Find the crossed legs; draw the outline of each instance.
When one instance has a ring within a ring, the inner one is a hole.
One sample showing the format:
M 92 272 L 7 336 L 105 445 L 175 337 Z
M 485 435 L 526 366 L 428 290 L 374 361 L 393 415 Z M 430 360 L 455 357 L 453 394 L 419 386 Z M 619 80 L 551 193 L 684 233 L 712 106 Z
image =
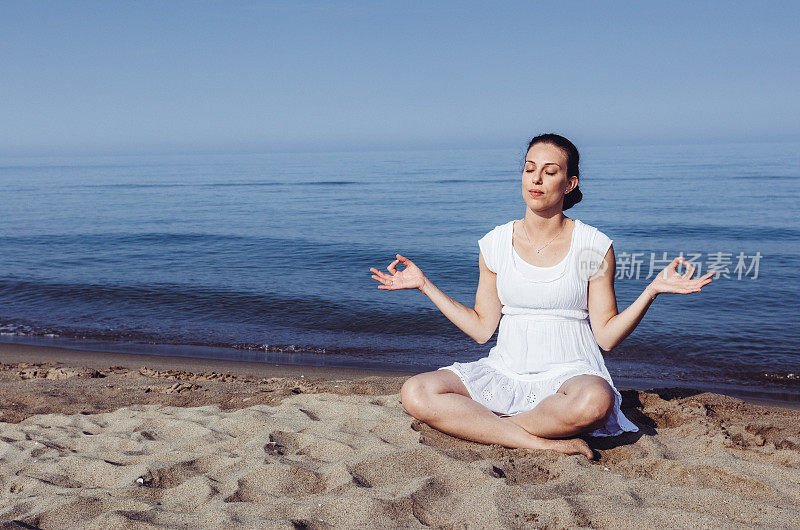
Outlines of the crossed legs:
M 613 409 L 614 399 L 613 390 L 603 378 L 591 375 L 581 375 L 568 379 L 555 394 L 544 399 L 532 410 L 509 417 L 500 417 L 484 406 L 470 398 L 466 388 L 458 376 L 449 369 L 418 374 L 408 379 L 401 389 L 401 401 L 406 412 L 438 430 L 460 438 L 488 444 L 493 443 L 514 448 L 547 449 L 569 454 L 582 454 L 591 459 L 594 455 L 586 442 L 579 438 L 563 439 L 584 432 L 591 431 L 604 425 Z

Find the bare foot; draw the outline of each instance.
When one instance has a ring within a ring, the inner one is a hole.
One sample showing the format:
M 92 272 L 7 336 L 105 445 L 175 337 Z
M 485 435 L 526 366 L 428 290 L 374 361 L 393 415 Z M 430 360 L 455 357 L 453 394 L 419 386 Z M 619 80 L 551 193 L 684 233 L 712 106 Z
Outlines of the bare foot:
M 530 448 L 535 449 L 548 450 L 552 450 L 569 455 L 580 454 L 585 456 L 590 460 L 594 460 L 594 453 L 585 440 L 580 438 L 558 439 L 549 439 L 531 435 L 532 443 Z
M 587 443 L 587 442 L 579 438 L 573 438 L 569 439 L 565 439 L 549 440 L 550 442 L 554 442 L 553 446 L 548 448 L 568 455 L 581 454 L 585 456 L 590 460 L 594 460 L 594 453 Z

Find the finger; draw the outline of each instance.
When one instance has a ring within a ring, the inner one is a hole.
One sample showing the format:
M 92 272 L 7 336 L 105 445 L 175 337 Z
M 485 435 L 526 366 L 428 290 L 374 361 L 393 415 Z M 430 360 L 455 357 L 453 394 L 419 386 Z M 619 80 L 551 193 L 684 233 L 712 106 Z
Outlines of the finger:
M 394 279 L 393 281 L 391 277 L 381 278 L 374 275 L 372 277 L 381 283 L 385 286 L 389 286 L 393 285 Z
M 668 269 L 675 273 L 675 274 L 682 277 L 682 274 L 677 271 L 678 267 L 682 266 L 686 269 L 686 264 L 685 260 L 682 256 L 678 256 L 672 261 L 668 267 Z M 685 270 L 684 273 L 685 275 Z
M 383 284 L 377 286 L 378 288 L 388 290 L 395 290 L 400 289 L 399 285 L 394 284 L 394 280 L 389 280 Z
M 394 275 L 389 275 L 381 272 L 380 271 L 379 276 L 384 284 L 387 285 L 392 285 L 399 281 Z
M 376 275 L 384 279 L 387 279 L 392 277 L 390 276 L 385 273 L 374 268 L 370 268 L 371 273 L 372 272 Z
M 686 279 L 691 279 L 692 276 L 696 268 L 689 262 L 686 263 L 687 269 L 686 273 L 682 276 Z
M 400 261 L 396 259 L 386 268 L 393 274 L 396 274 L 397 272 L 396 268 L 395 268 L 397 263 Z
M 407 266 L 411 263 L 413 263 L 409 259 L 399 254 L 396 255 L 396 256 L 403 264 Z

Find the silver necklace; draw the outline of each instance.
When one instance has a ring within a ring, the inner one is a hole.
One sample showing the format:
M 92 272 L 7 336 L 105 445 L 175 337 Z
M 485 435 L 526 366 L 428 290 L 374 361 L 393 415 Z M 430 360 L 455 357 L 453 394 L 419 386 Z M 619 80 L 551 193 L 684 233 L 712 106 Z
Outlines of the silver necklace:
M 557 235 L 546 244 L 542 247 L 536 250 L 537 255 L 538 254 L 547 246 L 559 236 L 563 231 L 566 225 L 564 225 Z M 523 230 L 526 236 L 526 238 L 531 246 L 532 247 L 534 247 L 529 237 L 528 233 L 524 224 L 524 220 L 520 220 L 523 225 Z

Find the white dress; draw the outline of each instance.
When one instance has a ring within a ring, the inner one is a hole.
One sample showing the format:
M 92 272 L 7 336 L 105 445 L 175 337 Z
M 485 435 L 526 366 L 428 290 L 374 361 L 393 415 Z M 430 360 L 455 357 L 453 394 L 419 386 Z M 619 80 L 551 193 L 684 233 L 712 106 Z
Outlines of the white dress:
M 615 391 L 614 409 L 605 426 L 587 434 L 594 436 L 612 436 L 639 429 L 620 411 L 621 397 L 614 385 L 588 321 L 588 280 L 600 267 L 612 240 L 599 230 L 576 219 L 568 255 L 558 264 L 551 267 L 537 267 L 523 260 L 512 246 L 514 220 L 497 226 L 478 241 L 486 266 L 497 275 L 496 281 L 498 296 L 503 306 L 496 344 L 485 357 L 473 362 L 457 363 L 441 368 L 453 371 L 463 382 L 472 398 L 501 416 L 513 415 L 532 409 L 544 398 L 557 392 L 563 382 L 576 375 L 591 374 L 603 377 Z

